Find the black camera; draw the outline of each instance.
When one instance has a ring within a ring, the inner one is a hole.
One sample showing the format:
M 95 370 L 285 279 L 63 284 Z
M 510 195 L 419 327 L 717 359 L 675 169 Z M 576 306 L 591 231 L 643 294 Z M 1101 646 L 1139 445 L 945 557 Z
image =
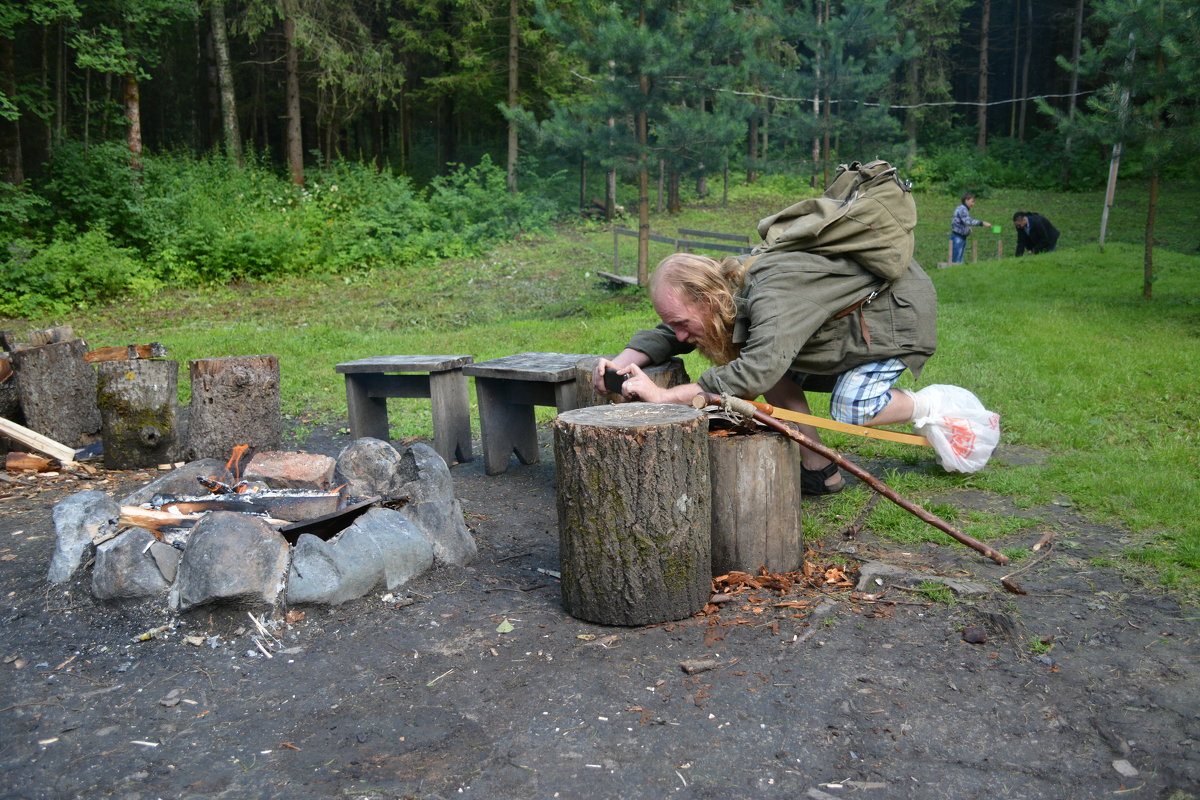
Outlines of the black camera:
M 606 368 L 604 376 L 604 384 L 605 388 L 608 392 L 620 394 L 622 390 L 622 387 L 628 376 L 619 374 L 617 371 L 611 368 Z

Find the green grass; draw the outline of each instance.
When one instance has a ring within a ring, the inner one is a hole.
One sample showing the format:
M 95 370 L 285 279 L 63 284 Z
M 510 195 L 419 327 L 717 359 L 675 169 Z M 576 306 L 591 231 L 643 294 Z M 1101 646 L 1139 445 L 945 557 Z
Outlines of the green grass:
M 1060 195 L 996 191 L 980 194 L 975 216 L 1003 224 L 1005 253 L 1012 253 L 1011 212 L 1018 208 L 1042 211 L 1064 232 L 1057 253 L 996 260 L 994 234 L 980 235 L 980 262 L 935 270 L 945 256 L 947 226 L 957 197 L 920 194 L 917 254 L 938 287 L 940 346 L 920 381 L 967 386 L 1002 417 L 1003 445 L 1036 449 L 1045 456 L 1035 464 L 1007 464 L 1002 456 L 976 475 L 945 474 L 924 452 L 898 445 L 830 434 L 825 441 L 853 458 L 888 457 L 910 467 L 894 477 L 898 490 L 950 519 L 976 538 L 993 538 L 1020 530 L 1019 522 L 994 515 L 962 514 L 938 496 L 950 489 L 971 488 L 997 493 L 1024 509 L 1065 498 L 1089 518 L 1132 530 L 1134 542 L 1123 555 L 1167 586 L 1184 592 L 1200 588 L 1199 400 L 1194 385 L 1200 373 L 1200 258 L 1196 256 L 1198 186 L 1167 186 L 1161 199 L 1154 299 L 1141 298 L 1145 193 L 1139 185 L 1120 186 L 1103 254 L 1096 245 L 1102 192 Z M 124 301 L 57 319 L 5 320 L 0 326 L 19 332 L 70 322 L 92 347 L 162 341 L 181 364 L 181 393 L 187 398 L 186 362 L 194 358 L 272 353 L 280 358 L 284 412 L 300 424 L 344 424 L 346 396 L 335 363 L 380 354 L 469 353 L 479 360 L 526 351 L 616 353 L 632 331 L 656 321 L 641 289 L 612 287 L 594 272 L 612 269 L 613 236 L 602 223 L 573 223 L 550 235 L 505 244 L 481 258 L 404 265 L 331 277 L 309 277 L 200 290 L 180 288 L 145 301 Z M 727 209 L 712 200 L 675 217 L 653 216 L 652 230 L 671 234 L 678 226 L 753 234 L 756 221 L 796 198 L 759 187 L 733 187 Z M 831 498 L 808 517 L 814 535 L 835 533 L 856 515 L 867 495 L 864 490 Z M 393 433 L 397 438 L 431 435 L 427 401 L 391 401 Z M 929 528 L 879 502 L 869 524 L 901 540 L 931 536 Z M 620 272 L 633 273 L 631 240 L 625 240 Z M 704 369 L 698 356 L 685 359 L 693 377 Z M 656 244 L 652 261 L 671 249 Z

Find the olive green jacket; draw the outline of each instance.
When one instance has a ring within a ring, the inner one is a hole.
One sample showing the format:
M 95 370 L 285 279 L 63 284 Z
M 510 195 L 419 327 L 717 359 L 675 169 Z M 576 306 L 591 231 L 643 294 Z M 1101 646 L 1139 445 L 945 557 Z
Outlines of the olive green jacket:
M 707 369 L 696 382 L 706 391 L 753 398 L 772 388 L 789 369 L 814 375 L 834 376 L 865 363 L 898 357 L 917 377 L 926 361 L 936 348 L 936 294 L 933 284 L 914 259 L 907 272 L 871 302 L 840 318 L 833 317 L 886 283 L 848 258 L 830 258 L 799 251 L 764 254 L 756 258 L 747 271 L 745 283 L 735 296 L 737 310 L 733 333 L 733 343 L 740 345 L 740 356 L 728 364 Z M 653 363 L 659 363 L 671 356 L 692 351 L 695 346 L 678 341 L 670 327 L 661 323 L 657 328 L 636 333 L 627 346 L 648 355 Z M 870 342 L 864 335 L 862 322 L 869 332 Z

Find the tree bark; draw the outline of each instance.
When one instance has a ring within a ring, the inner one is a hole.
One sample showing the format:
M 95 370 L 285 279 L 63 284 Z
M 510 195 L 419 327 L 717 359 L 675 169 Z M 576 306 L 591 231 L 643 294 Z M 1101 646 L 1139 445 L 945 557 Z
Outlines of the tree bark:
M 134 170 L 139 172 L 142 168 L 142 156 L 143 150 L 142 141 L 139 85 L 135 74 L 129 73 L 124 76 L 124 89 L 125 115 L 128 123 L 127 134 L 127 144 L 130 154 L 130 167 Z
M 3 160 L 0 166 L 0 180 L 16 186 L 21 185 L 24 179 L 19 119 L 11 120 L 0 118 L 0 156 Z M 10 99 L 16 97 L 14 42 L 12 38 L 1 38 L 0 43 L 0 92 Z
M 298 54 L 295 42 L 295 23 L 292 17 L 288 16 L 283 21 L 286 52 L 286 101 L 287 111 L 286 142 L 285 146 L 293 183 L 303 185 L 305 181 L 304 170 L 300 100 Z
M 236 100 L 229 51 L 226 20 L 222 0 L 214 0 L 210 6 L 210 17 L 220 90 L 220 103 L 223 135 L 227 156 L 241 167 L 243 160 L 238 122 Z
M 188 460 L 210 457 L 227 458 L 235 445 L 248 444 L 258 451 L 278 449 L 281 437 L 280 390 L 278 358 L 274 354 L 192 360 L 188 365 L 192 391 L 184 457 Z
M 27 427 L 69 447 L 77 447 L 85 443 L 85 438 L 100 431 L 101 421 L 96 401 L 97 380 L 94 367 L 83 360 L 88 347 L 82 339 L 14 350 L 11 355 L 21 403 Z
M 1072 64 L 1070 88 L 1070 96 L 1068 100 L 1068 123 L 1073 122 L 1076 108 L 1076 96 L 1079 84 L 1079 66 L 1081 47 L 1083 20 L 1084 0 L 1077 0 L 1072 55 Z M 1069 127 L 1064 144 L 1064 158 L 1061 179 L 1062 184 L 1069 187 L 1071 174 L 1072 146 L 1072 133 Z
M 1029 74 L 1032 46 L 1033 13 L 1032 0 L 1026 0 L 1025 44 L 1021 74 L 1021 97 L 1018 130 L 1018 138 L 1020 142 L 1025 142 L 1026 117 L 1028 104 L 1029 84 Z
M 755 574 L 762 566 L 772 573 L 792 572 L 802 565 L 804 552 L 801 511 L 800 448 L 778 432 L 747 435 L 721 435 L 709 433 L 712 495 L 711 549 L 713 574 L 717 575 L 736 570 Z
M 508 72 L 508 107 L 514 114 L 519 104 L 519 0 L 510 0 L 509 5 Z M 507 127 L 507 184 L 509 192 L 514 194 L 518 191 L 517 168 L 519 153 L 519 130 L 515 117 L 510 116 Z
M 983 0 L 981 20 L 978 87 L 977 124 L 977 147 L 982 149 L 987 147 L 987 118 L 989 55 L 989 35 L 991 4 L 991 0 Z
M 104 443 L 104 465 L 110 469 L 136 469 L 174 462 L 178 447 L 177 361 L 137 359 L 99 362 L 97 399 L 102 421 L 101 433 Z
M 703 609 L 711 591 L 709 467 L 705 415 L 693 409 L 676 405 L 632 403 L 572 410 L 559 415 L 554 422 L 562 596 L 566 611 L 579 619 L 611 625 L 644 625 L 687 617 Z

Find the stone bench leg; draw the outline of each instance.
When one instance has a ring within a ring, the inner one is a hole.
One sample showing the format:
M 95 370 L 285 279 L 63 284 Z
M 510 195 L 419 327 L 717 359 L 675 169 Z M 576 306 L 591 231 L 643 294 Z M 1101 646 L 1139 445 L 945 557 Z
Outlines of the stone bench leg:
M 476 376 L 476 386 L 485 472 L 489 475 L 501 474 L 507 470 L 510 456 L 515 452 L 519 460 L 526 465 L 535 463 L 539 460 L 534 408 L 532 404 L 512 402 L 509 396 L 510 381 Z
M 429 377 L 435 449 L 449 465 L 456 459 L 460 462 L 467 462 L 473 459 L 470 422 L 470 402 L 466 378 L 461 369 L 430 373 Z

